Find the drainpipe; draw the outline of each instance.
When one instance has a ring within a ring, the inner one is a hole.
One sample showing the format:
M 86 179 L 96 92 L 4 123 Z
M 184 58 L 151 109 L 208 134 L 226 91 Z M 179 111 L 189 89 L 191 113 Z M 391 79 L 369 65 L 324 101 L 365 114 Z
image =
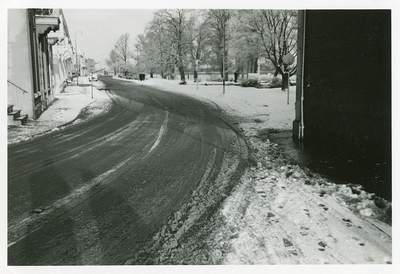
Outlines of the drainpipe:
M 298 67 L 296 81 L 297 82 L 296 87 L 296 95 L 295 108 L 296 110 L 295 115 L 295 119 L 293 122 L 293 139 L 297 139 L 301 140 L 304 136 L 304 123 L 303 112 L 304 90 L 304 67 L 305 45 L 305 16 L 306 10 L 298 10 L 298 48 L 297 63 Z
M 301 70 L 302 70 L 301 89 L 301 120 L 299 134 L 299 139 L 304 139 L 304 127 L 305 129 L 304 122 L 304 81 L 305 75 L 304 77 L 305 65 L 304 59 L 305 53 L 305 49 L 306 31 L 305 33 L 306 27 L 306 10 L 304 10 L 303 13 L 302 23 L 303 29 L 303 34 L 302 49 L 303 47 L 302 54 L 302 61 L 303 59 Z

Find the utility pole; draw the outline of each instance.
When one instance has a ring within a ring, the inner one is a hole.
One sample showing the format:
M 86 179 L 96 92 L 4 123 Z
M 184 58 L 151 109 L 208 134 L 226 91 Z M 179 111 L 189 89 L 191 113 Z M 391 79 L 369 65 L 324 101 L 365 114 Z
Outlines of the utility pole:
M 223 17 L 222 15 L 223 25 L 223 94 L 225 94 L 225 11 L 223 11 Z
M 77 40 L 76 34 L 78 33 L 82 33 L 80 34 L 83 35 L 83 32 L 81 31 L 76 31 L 75 34 L 75 45 L 76 57 L 77 73 L 77 87 L 79 84 L 79 78 L 80 68 L 78 59 L 78 55 Z

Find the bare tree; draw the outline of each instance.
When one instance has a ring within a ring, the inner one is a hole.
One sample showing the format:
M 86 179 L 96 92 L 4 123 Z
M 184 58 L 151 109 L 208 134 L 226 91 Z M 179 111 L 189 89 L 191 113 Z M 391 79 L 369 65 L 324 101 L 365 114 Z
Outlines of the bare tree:
M 116 75 L 118 70 L 121 66 L 123 61 L 119 60 L 118 54 L 117 54 L 113 48 L 109 54 L 109 58 L 107 60 L 106 58 L 106 63 L 109 67 L 109 68 L 113 70 L 114 74 L 115 75 Z
M 118 61 L 122 61 L 122 66 L 125 75 L 128 73 L 129 69 L 130 66 L 131 68 L 131 64 L 128 63 L 128 59 L 132 57 L 132 53 L 130 47 L 130 37 L 129 33 L 125 33 L 120 36 L 116 42 L 112 51 L 110 54 L 110 58 L 111 57 L 111 53 Z
M 228 25 L 228 22 L 231 18 L 231 11 L 223 9 L 217 10 L 209 10 L 208 15 L 210 25 L 213 31 L 213 35 L 212 39 L 213 43 L 213 50 L 216 55 L 217 59 L 220 69 L 221 77 L 227 80 L 228 72 L 227 68 L 228 61 L 227 63 L 228 57 L 228 47 L 227 43 L 230 39 L 229 29 L 227 29 Z
M 192 26 L 189 33 L 190 33 L 192 42 L 190 45 L 190 57 L 193 69 L 194 79 L 197 80 L 198 76 L 198 72 L 199 64 L 203 64 L 207 62 L 207 60 L 210 55 L 212 51 L 211 39 L 212 33 L 211 29 L 206 16 L 207 16 L 206 12 L 202 10 L 194 10 L 189 20 L 189 25 Z
M 276 70 L 276 74 L 278 73 L 282 75 L 282 89 L 287 89 L 288 76 L 293 76 L 296 72 L 296 65 L 290 66 L 284 62 L 284 56 L 290 54 L 296 57 L 297 55 L 297 12 L 293 10 L 240 10 L 240 20 L 242 23 L 242 32 L 253 33 L 257 37 L 260 47 L 263 49 L 260 55 L 271 61 Z
M 182 83 L 186 83 L 185 74 L 185 59 L 188 52 L 192 37 L 188 33 L 188 26 L 189 28 L 187 17 L 189 10 L 175 9 L 177 10 L 162 10 L 156 13 L 155 14 L 155 19 L 161 21 L 167 34 L 170 39 L 170 43 L 176 66 L 177 65 L 180 75 Z
M 166 73 L 172 73 L 174 68 L 176 56 L 173 42 L 167 30 L 168 26 L 161 18 L 155 17 L 146 28 L 145 33 L 137 37 L 135 46 L 137 54 L 136 59 L 140 70 L 146 69 L 151 73 L 158 70 L 164 79 Z
M 231 55 L 233 60 L 234 70 L 238 73 L 242 73 L 242 78 L 244 77 L 244 73 L 247 72 L 247 78 L 249 73 L 253 73 L 257 72 L 258 67 L 257 66 L 258 62 L 262 49 L 260 46 L 260 41 L 257 35 L 254 31 L 249 31 L 247 25 L 243 23 L 244 19 L 243 18 L 244 14 L 237 10 L 232 11 L 231 28 L 231 41 L 230 45 Z

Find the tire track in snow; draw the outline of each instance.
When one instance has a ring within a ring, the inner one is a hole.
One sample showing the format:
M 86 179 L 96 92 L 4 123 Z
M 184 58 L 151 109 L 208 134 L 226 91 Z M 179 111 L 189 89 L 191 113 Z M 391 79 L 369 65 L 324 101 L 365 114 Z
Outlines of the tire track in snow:
M 68 195 L 56 201 L 51 205 L 47 207 L 43 211 L 36 215 L 36 214 L 25 218 L 17 223 L 9 226 L 8 231 L 8 247 L 10 247 L 17 243 L 24 238 L 43 227 L 48 221 L 46 220 L 52 219 L 48 216 L 57 217 L 51 215 L 53 214 L 57 215 L 57 209 L 66 208 L 70 210 L 71 209 L 87 199 L 87 193 L 101 186 L 105 186 L 112 182 L 111 180 L 107 180 L 107 178 L 133 159 L 137 159 L 137 155 L 133 155 L 117 165 L 93 179 L 85 185 L 74 190 Z M 141 158 L 143 159 L 148 157 L 151 153 L 159 144 L 162 138 L 166 134 L 169 113 L 166 110 L 166 115 L 163 124 L 160 129 L 158 137 L 146 155 Z M 30 228 L 29 234 L 24 234 L 26 228 L 38 223 L 39 224 L 36 228 Z

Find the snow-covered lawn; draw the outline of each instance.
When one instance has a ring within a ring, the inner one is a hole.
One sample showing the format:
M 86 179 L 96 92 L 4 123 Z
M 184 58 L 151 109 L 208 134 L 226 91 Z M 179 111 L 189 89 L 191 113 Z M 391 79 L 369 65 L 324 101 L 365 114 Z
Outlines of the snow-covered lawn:
M 267 122 L 269 128 L 292 129 L 292 123 L 295 117 L 295 87 L 290 87 L 289 104 L 287 104 L 287 93 L 280 90 L 280 88 L 270 89 L 245 88 L 238 86 L 226 85 L 224 95 L 222 83 L 216 83 L 206 82 L 197 84 L 190 80 L 187 85 L 179 85 L 180 80 L 167 80 L 155 78 L 140 82 L 135 80 L 123 80 L 130 81 L 144 85 L 148 85 L 156 87 L 162 90 L 166 90 L 176 92 L 193 96 L 203 100 L 208 100 L 216 104 L 225 111 L 228 115 L 238 117 L 241 121 L 241 126 L 248 128 L 259 125 L 257 128 L 261 128 L 260 124 Z

